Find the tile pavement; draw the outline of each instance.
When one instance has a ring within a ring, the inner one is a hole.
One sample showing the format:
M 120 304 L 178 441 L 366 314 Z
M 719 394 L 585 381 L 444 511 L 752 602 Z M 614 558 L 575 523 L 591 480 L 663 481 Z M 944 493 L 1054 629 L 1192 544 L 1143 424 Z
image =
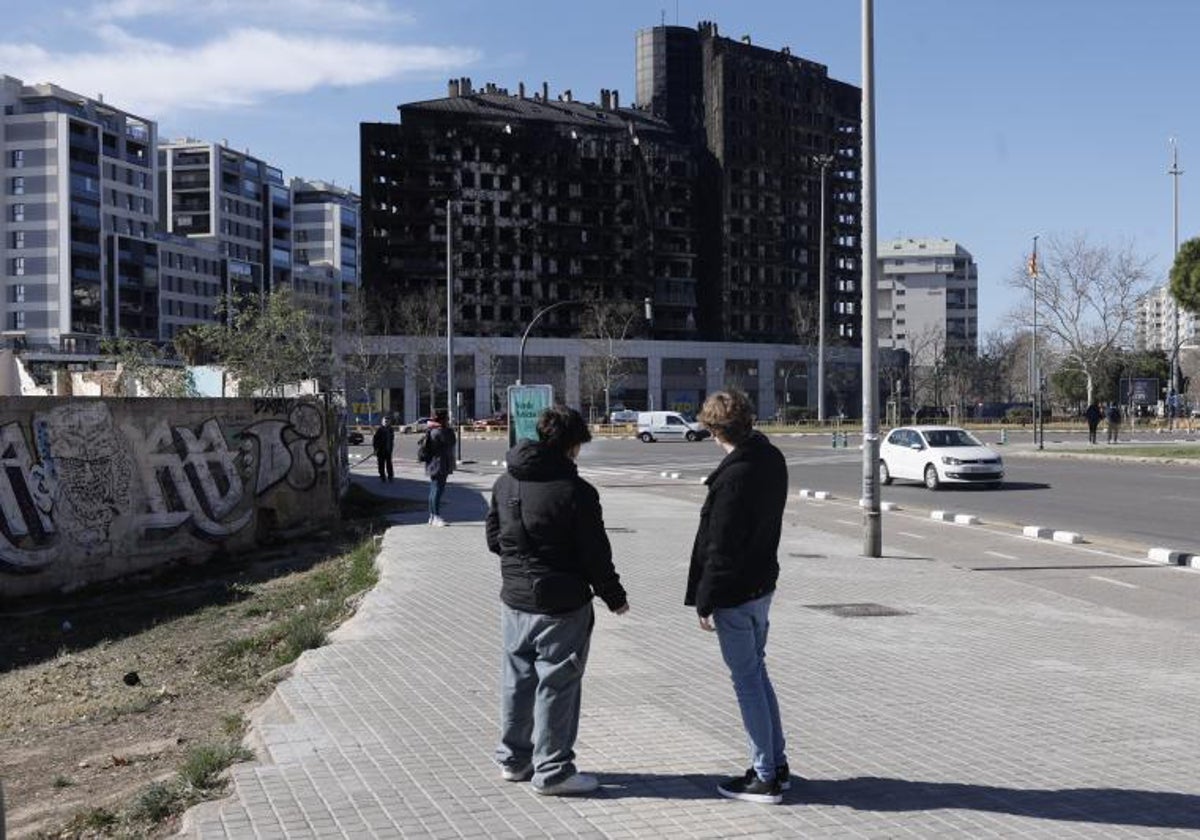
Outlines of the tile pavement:
M 598 609 L 577 751 L 581 769 L 599 774 L 603 791 L 588 798 L 541 798 L 526 785 L 502 782 L 490 756 L 497 730 L 498 565 L 483 545 L 482 515 L 490 478 L 459 473 L 450 488 L 450 528 L 430 528 L 416 515 L 386 532 L 379 560 L 383 579 L 329 646 L 304 654 L 294 673 L 255 716 L 252 738 L 262 763 L 236 767 L 231 798 L 190 811 L 184 829 L 194 838 L 861 838 L 1083 838 L 1200 837 L 1200 722 L 1200 644 L 1179 629 L 926 558 L 859 558 L 858 545 L 809 526 L 802 507 L 790 508 L 781 551 L 783 573 L 773 609 L 768 661 L 780 701 L 796 782 L 781 807 L 758 806 L 720 799 L 713 786 L 748 763 L 736 703 L 713 636 L 703 633 L 681 599 L 697 505 L 638 488 L 602 489 L 606 521 L 633 609 L 623 618 Z M 814 605 L 878 602 L 909 615 L 846 619 Z

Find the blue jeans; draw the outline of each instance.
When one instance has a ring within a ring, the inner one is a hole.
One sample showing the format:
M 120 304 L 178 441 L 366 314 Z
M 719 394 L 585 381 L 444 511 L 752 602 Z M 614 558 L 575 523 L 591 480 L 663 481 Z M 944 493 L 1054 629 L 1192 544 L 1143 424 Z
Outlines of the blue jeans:
M 582 683 L 594 620 L 591 603 L 565 614 L 548 615 L 518 611 L 501 604 L 501 621 L 503 648 L 501 678 L 501 739 L 494 753 L 497 763 L 514 770 L 533 764 L 533 786 L 543 787 L 559 783 L 576 773 L 573 746 L 578 733 Z
M 749 743 L 752 766 L 761 780 L 770 781 L 775 777 L 776 767 L 786 763 L 786 744 L 775 693 L 766 668 L 765 653 L 769 627 L 768 614 L 773 594 L 767 595 L 731 608 L 716 608 L 713 617 L 723 658 L 729 669 Z
M 442 476 L 430 477 L 429 498 L 429 512 L 430 516 L 439 516 L 441 503 L 447 480 L 447 476 Z

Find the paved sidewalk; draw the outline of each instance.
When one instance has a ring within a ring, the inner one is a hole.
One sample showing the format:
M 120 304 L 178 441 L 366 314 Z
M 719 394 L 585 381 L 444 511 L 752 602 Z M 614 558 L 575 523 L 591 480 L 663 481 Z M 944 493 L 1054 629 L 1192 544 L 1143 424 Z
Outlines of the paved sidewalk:
M 722 800 L 714 785 L 748 764 L 737 707 L 712 634 L 702 633 L 682 598 L 697 506 L 635 488 L 601 490 L 616 561 L 630 595 L 631 613 L 617 618 L 600 607 L 585 684 L 578 752 L 580 769 L 599 774 L 603 791 L 587 798 L 538 798 L 527 784 L 504 783 L 490 757 L 497 731 L 499 641 L 498 564 L 484 546 L 482 516 L 491 477 L 458 473 L 449 490 L 449 529 L 428 528 L 420 514 L 386 532 L 379 561 L 383 579 L 329 646 L 308 652 L 258 715 L 253 731 L 261 764 L 236 767 L 232 798 L 191 811 L 185 828 L 196 838 L 426 837 L 441 838 L 795 838 L 1102 838 L 1200 836 L 1200 644 L 1173 625 L 1131 617 L 1014 582 L 915 557 L 859 558 L 859 545 L 801 524 L 813 511 L 790 504 L 781 553 L 783 571 L 772 614 L 769 662 L 788 734 L 790 764 L 798 779 L 780 807 Z M 874 603 L 905 615 L 843 617 L 828 606 Z M 424 488 L 400 480 L 386 487 L 421 499 Z

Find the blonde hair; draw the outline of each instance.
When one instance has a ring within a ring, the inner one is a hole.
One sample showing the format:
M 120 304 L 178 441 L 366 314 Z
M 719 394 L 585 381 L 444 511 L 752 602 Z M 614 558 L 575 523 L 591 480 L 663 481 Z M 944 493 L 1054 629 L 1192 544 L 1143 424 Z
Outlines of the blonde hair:
M 707 397 L 697 418 L 700 423 L 722 439 L 736 446 L 748 438 L 753 429 L 753 408 L 747 395 L 740 390 L 717 391 Z

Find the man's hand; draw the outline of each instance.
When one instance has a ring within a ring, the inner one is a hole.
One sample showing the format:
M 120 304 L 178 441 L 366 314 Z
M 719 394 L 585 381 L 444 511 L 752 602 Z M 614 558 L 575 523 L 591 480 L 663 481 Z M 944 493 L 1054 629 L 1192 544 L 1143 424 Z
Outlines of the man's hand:
M 709 616 L 699 616 L 699 625 L 702 630 L 710 632 L 716 631 L 711 615 Z
M 617 615 L 623 615 L 629 612 L 629 606 L 627 602 L 620 607 L 611 611 Z

